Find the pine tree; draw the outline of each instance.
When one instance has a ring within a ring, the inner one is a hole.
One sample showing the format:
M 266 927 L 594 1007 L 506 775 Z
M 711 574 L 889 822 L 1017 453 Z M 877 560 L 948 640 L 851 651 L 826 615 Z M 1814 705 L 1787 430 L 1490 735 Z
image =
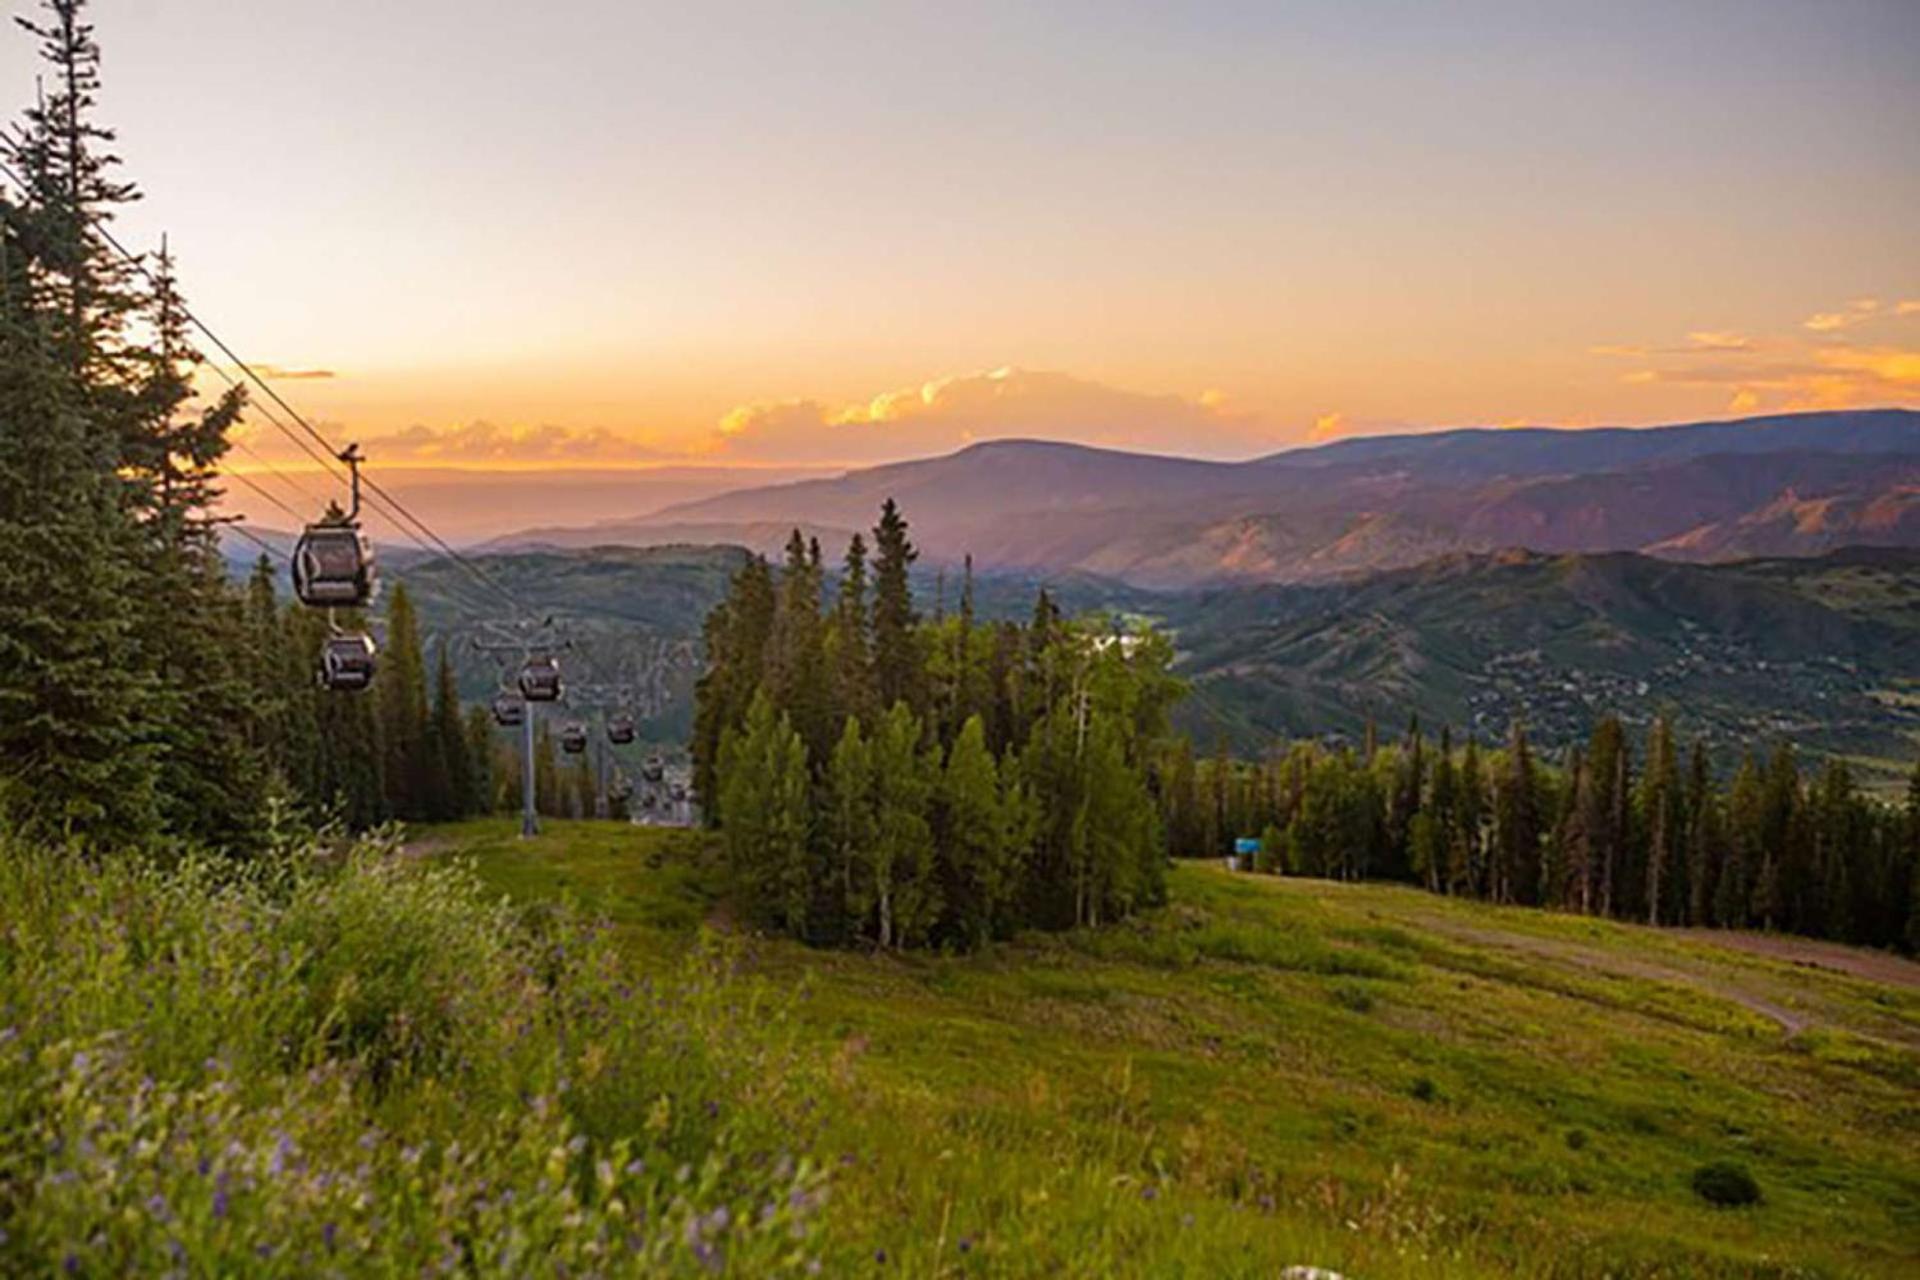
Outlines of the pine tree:
M 831 683 L 821 677 L 827 670 L 824 627 L 821 615 L 821 577 L 816 559 L 817 543 L 810 545 L 795 528 L 787 544 L 785 561 L 780 577 L 765 680 L 766 687 L 777 708 L 787 713 L 809 749 L 809 756 L 824 763 L 832 745 L 835 719 Z
M 1490 893 L 1495 901 L 1528 903 L 1536 901 L 1540 833 L 1535 776 L 1530 749 L 1522 723 L 1514 721 L 1503 773 L 1495 794 L 1495 882 Z
M 1705 742 L 1696 738 L 1692 748 L 1688 777 L 1688 893 L 1687 922 L 1694 927 L 1703 927 L 1713 922 L 1713 902 L 1725 858 L 1723 821 L 1720 802 L 1713 789 Z
M 997 766 L 987 747 L 984 721 L 976 714 L 965 722 L 949 754 L 941 782 L 943 898 L 951 931 L 967 945 L 977 945 L 989 936 L 1013 889 L 1004 846 L 1005 828 L 1000 812 L 1001 788 Z
M 834 616 L 834 670 L 838 705 L 843 714 L 866 721 L 873 717 L 879 705 L 874 684 L 872 623 L 868 592 L 867 548 L 864 536 L 857 532 L 852 537 L 845 556 Z
M 1752 876 L 1761 865 L 1766 836 L 1763 830 L 1763 788 L 1759 772 L 1752 755 L 1744 757 L 1731 788 L 1728 805 L 1729 836 L 1725 861 L 1715 887 L 1714 906 L 1714 924 L 1724 928 L 1745 928 L 1749 922 L 1752 897 Z
M 429 734 L 430 755 L 438 766 L 430 781 L 435 816 L 443 820 L 471 815 L 481 808 L 472 758 L 448 650 L 448 643 L 443 639 L 438 650 L 432 718 Z
M 108 443 L 89 431 L 71 383 L 57 367 L 28 283 L 22 237 L 34 234 L 34 215 L 8 204 L 0 250 L 0 304 L 6 320 L 0 327 L 0 818 L 11 828 L 55 837 L 71 831 L 102 843 L 132 843 L 158 825 L 156 745 L 148 709 L 156 683 L 137 663 L 139 617 L 134 569 L 137 539 Z
M 463 814 L 478 815 L 493 812 L 498 806 L 494 740 L 494 723 L 489 709 L 484 706 L 473 706 L 467 710 L 464 727 L 465 753 L 468 769 L 468 788 L 462 807 Z
M 900 701 L 912 708 L 921 706 L 921 665 L 915 633 L 918 622 L 913 603 L 909 573 L 918 553 L 908 537 L 908 524 L 891 498 L 885 501 L 874 535 L 873 667 L 876 696 L 879 704 L 890 709 Z
M 404 820 L 431 817 L 431 789 L 428 774 L 428 721 L 424 666 L 415 612 L 407 587 L 398 584 L 391 594 L 387 614 L 387 634 L 373 689 L 381 731 L 383 770 L 389 811 Z
M 1681 809 L 1682 799 L 1677 761 L 1670 725 L 1664 715 L 1656 717 L 1649 739 L 1646 766 L 1641 785 L 1640 810 L 1646 835 L 1646 923 L 1656 925 L 1673 914 L 1666 907 L 1665 896 L 1671 887 L 1667 880 L 1669 871 L 1678 861 L 1683 825 Z
M 1484 892 L 1482 833 L 1485 820 L 1485 782 L 1476 738 L 1469 736 L 1460 764 L 1458 796 L 1458 819 L 1449 867 L 1450 892 L 1472 896 L 1482 896 Z

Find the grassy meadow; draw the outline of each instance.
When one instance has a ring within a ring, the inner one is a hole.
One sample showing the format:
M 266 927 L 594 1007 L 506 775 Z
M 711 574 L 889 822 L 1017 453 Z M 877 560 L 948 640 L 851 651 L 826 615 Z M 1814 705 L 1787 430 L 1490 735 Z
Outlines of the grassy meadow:
M 558 821 L 529 843 L 504 819 L 413 831 L 405 842 L 287 851 L 257 864 L 89 862 L 61 853 L 0 845 L 0 1275 L 387 1275 L 1265 1276 L 1312 1264 L 1356 1277 L 1906 1276 L 1920 1266 L 1920 994 L 1904 961 L 1824 946 L 1823 961 L 1864 965 L 1873 978 L 1634 927 L 1439 899 L 1409 889 L 1232 876 L 1210 865 L 1175 868 L 1169 907 L 1095 932 L 1025 936 L 971 956 L 829 954 L 747 934 L 732 920 L 705 835 Z M 1718 1209 L 1694 1192 L 1696 1170 L 1723 1160 L 1752 1174 L 1759 1203 Z
M 1023 1274 L 1273 1275 L 1281 1265 L 1312 1263 L 1358 1276 L 1911 1275 L 1920 1263 L 1920 991 L 1631 926 L 1435 898 L 1411 889 L 1232 876 L 1212 866 L 1180 865 L 1168 909 L 1103 930 L 1064 936 L 1031 935 L 971 957 L 871 956 L 815 952 L 783 940 L 749 939 L 745 966 L 791 999 L 799 1039 L 832 1081 L 818 1150 L 833 1185 L 824 1246 L 835 1264 L 903 1275 Z M 550 824 L 547 836 L 523 844 L 505 823 L 485 822 L 427 832 L 417 847 L 440 859 L 470 859 L 481 879 L 519 903 L 568 899 L 609 921 L 615 943 L 641 969 L 672 966 L 704 926 L 732 931 L 705 837 L 603 824 Z M 1725 1159 L 1749 1169 L 1764 1198 L 1749 1208 L 1713 1208 L 1691 1189 L 1696 1168 Z

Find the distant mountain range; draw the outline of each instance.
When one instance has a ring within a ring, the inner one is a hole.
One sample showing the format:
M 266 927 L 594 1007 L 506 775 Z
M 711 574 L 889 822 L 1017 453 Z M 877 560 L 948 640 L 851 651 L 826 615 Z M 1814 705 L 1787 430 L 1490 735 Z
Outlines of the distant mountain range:
M 1339 734 L 1356 741 L 1371 718 L 1383 734 L 1398 734 L 1414 713 L 1426 724 L 1497 741 L 1519 717 L 1543 749 L 1559 749 L 1588 732 L 1597 714 L 1618 712 L 1637 734 L 1658 711 L 1670 711 L 1686 735 L 1706 734 L 1722 763 L 1748 747 L 1786 736 L 1808 751 L 1852 756 L 1876 782 L 1890 785 L 1909 770 L 1920 735 L 1920 550 L 1852 548 L 1817 557 L 1699 565 L 1634 554 L 1454 553 L 1408 568 L 1332 581 L 1155 592 L 1080 573 L 1045 580 L 1070 613 L 1102 608 L 1149 616 L 1173 633 L 1192 693 L 1176 714 L 1204 749 L 1218 742 L 1255 752 L 1281 736 Z M 617 682 L 666 653 L 659 704 L 644 728 L 658 740 L 686 732 L 701 624 L 745 554 L 736 547 L 682 547 L 493 552 L 475 563 L 533 610 L 561 619 L 578 646 L 564 661 L 575 681 Z M 427 645 L 448 639 L 466 697 L 489 697 L 501 672 L 463 640 L 499 609 L 463 570 L 443 559 L 392 567 L 419 601 Z M 982 617 L 1025 617 L 1042 579 L 1022 574 L 989 573 L 975 584 Z M 915 581 L 922 611 L 936 609 L 940 570 L 931 568 Z
M 1158 590 L 1257 582 L 1309 582 L 1418 564 L 1439 555 L 1520 547 L 1547 552 L 1639 551 L 1667 559 L 1699 561 L 1818 554 L 1844 545 L 1920 546 L 1920 412 L 1891 409 L 1802 414 L 1640 429 L 1474 429 L 1348 440 L 1232 464 L 1136 454 L 1061 443 L 996 440 L 947 456 L 720 494 L 624 521 L 533 530 L 489 544 L 493 549 L 718 541 L 771 550 L 797 524 L 836 551 L 851 530 L 868 527 L 884 498 L 899 500 L 929 561 L 955 562 L 970 553 L 983 568 L 1035 574 L 1088 573 Z
M 1878 761 L 1882 772 L 1909 770 L 1920 738 L 1920 550 L 1854 548 L 1819 557 L 1693 565 L 1628 553 L 1546 555 L 1528 552 L 1449 555 L 1415 567 L 1332 583 L 1249 587 L 1167 597 L 1164 620 L 1175 632 L 1193 692 L 1180 714 L 1202 743 L 1222 738 L 1245 750 L 1284 734 L 1361 733 L 1370 717 L 1384 733 L 1401 733 L 1409 716 L 1498 739 L 1516 717 L 1544 744 L 1563 745 L 1588 732 L 1596 716 L 1610 711 L 1641 727 L 1666 710 L 1688 734 L 1706 734 L 1724 757 L 1781 736 L 1810 749 Z

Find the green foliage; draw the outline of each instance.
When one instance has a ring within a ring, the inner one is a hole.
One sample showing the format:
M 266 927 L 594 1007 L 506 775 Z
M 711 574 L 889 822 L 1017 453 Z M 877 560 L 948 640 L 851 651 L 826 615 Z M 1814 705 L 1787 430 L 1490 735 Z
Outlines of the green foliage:
M 1910 931 L 1920 858 L 1913 848 L 1920 789 L 1911 791 L 1904 810 L 1861 792 L 1845 762 L 1828 761 L 1816 779 L 1802 779 L 1793 750 L 1778 747 L 1763 764 L 1749 755 L 1726 786 L 1716 786 L 1705 745 L 1695 741 L 1684 770 L 1672 727 L 1663 715 L 1648 736 L 1644 768 L 1637 768 L 1619 718 L 1602 716 L 1585 746 L 1570 751 L 1559 769 L 1537 762 L 1524 727 L 1514 725 L 1505 750 L 1483 755 L 1473 739 L 1458 753 L 1444 730 L 1437 751 L 1427 750 L 1415 726 L 1403 746 L 1378 747 L 1372 759 L 1348 747 L 1296 742 L 1256 763 L 1222 757 L 1194 764 L 1190 745 L 1176 744 L 1156 755 L 1156 800 L 1165 827 L 1177 855 L 1214 856 L 1229 832 L 1264 831 L 1258 870 L 1334 879 L 1391 878 L 1453 895 L 1659 924 L 1773 929 L 1877 946 L 1914 949 Z
M 750 557 L 706 625 L 708 666 L 698 685 L 693 752 L 706 817 L 724 832 L 742 899 L 755 919 L 819 943 L 972 947 L 1026 925 L 1061 928 L 1099 923 L 1164 900 L 1165 845 L 1146 767 L 1182 687 L 1168 675 L 1173 653 L 1165 638 L 1098 619 L 1068 624 L 1043 591 L 1030 627 L 978 624 L 970 570 L 955 615 L 919 622 L 907 573 L 915 557 L 899 508 L 888 502 L 876 528 L 872 607 L 868 607 L 865 540 L 850 546 L 837 604 L 825 615 L 820 551 L 795 532 L 778 578 L 763 560 Z M 796 755 L 779 745 L 788 731 L 804 748 Z
M 1708 1203 L 1721 1207 L 1742 1207 L 1759 1203 L 1762 1198 L 1759 1186 L 1745 1166 L 1736 1162 L 1723 1160 L 1708 1163 L 1697 1168 L 1691 1176 L 1690 1184 L 1695 1194 Z
M 701 951 L 640 981 L 597 931 L 560 909 L 530 929 L 458 867 L 428 868 L 374 844 L 326 861 L 297 848 L 251 868 L 191 861 L 170 870 L 127 858 L 87 864 L 57 853 L 7 843 L 0 857 L 0 1270 L 10 1274 L 412 1274 L 443 1267 L 478 1274 L 702 1275 L 721 1264 L 748 1274 L 803 1274 L 817 1259 L 822 1175 L 806 1156 L 804 1098 L 822 1079 L 787 1047 L 781 1015 L 720 951 Z

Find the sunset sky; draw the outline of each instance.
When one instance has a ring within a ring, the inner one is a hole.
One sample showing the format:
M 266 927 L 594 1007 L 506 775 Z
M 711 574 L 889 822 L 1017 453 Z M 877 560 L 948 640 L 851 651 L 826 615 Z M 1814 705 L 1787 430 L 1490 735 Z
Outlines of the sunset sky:
M 135 243 L 169 231 L 192 302 L 243 354 L 283 371 L 282 394 L 384 463 L 510 467 L 846 463 L 936 453 L 981 436 L 1026 434 L 1233 458 L 1356 431 L 1500 423 L 1645 423 L 1798 407 L 1920 403 L 1920 9 L 1912 0 L 1706 3 L 756 3 L 98 0 L 93 13 L 106 56 L 103 110 L 148 201 L 121 224 Z M 33 92 L 30 42 L 3 43 L 16 102 Z

